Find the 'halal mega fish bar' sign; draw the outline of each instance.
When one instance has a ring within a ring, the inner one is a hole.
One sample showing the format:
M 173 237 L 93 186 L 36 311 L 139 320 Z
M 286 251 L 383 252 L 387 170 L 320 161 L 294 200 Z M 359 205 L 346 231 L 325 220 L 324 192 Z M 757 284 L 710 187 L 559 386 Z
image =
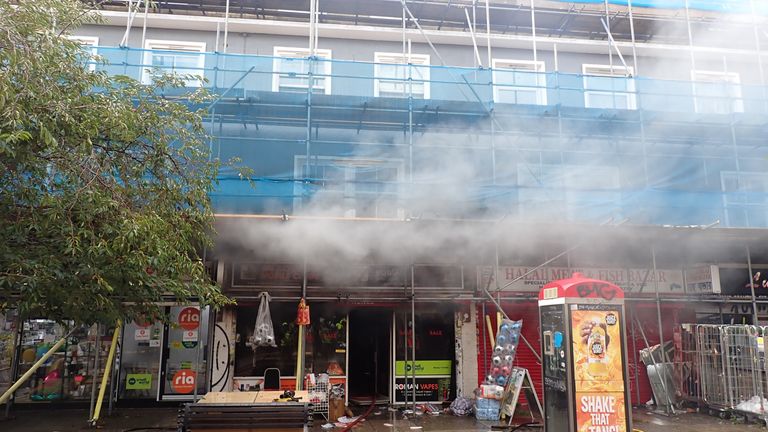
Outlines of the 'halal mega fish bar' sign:
M 544 285 L 554 280 L 570 278 L 574 272 L 581 272 L 585 277 L 607 281 L 619 286 L 626 292 L 636 294 L 640 293 L 655 294 L 657 280 L 659 293 L 684 293 L 684 280 L 682 270 L 675 270 L 659 269 L 655 272 L 651 269 L 580 268 L 552 267 L 544 267 L 531 271 L 534 267 L 516 266 L 499 267 L 498 278 L 500 288 L 506 286 L 506 290 L 524 292 L 539 292 Z M 483 287 L 495 288 L 494 280 L 489 281 L 493 275 L 493 267 L 481 268 L 479 285 Z M 510 286 L 506 285 L 515 280 Z

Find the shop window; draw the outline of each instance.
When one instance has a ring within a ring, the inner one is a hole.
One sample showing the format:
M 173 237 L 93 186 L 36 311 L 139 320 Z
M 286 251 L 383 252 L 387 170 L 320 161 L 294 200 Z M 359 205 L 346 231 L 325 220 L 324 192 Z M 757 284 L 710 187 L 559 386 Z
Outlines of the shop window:
M 455 354 L 454 337 L 454 311 L 434 312 L 416 311 L 415 337 L 410 325 L 411 313 L 396 313 L 395 324 L 396 335 L 395 340 L 395 402 L 403 402 L 405 399 L 406 371 L 409 378 L 415 366 L 416 381 L 420 388 L 416 395 L 416 400 L 423 402 L 440 402 L 452 399 L 453 386 L 452 381 Z M 414 343 L 416 364 L 411 361 L 405 362 L 405 350 L 408 349 L 407 356 L 411 360 Z
M 279 368 L 282 377 L 295 377 L 297 363 L 298 329 L 295 323 L 297 311 L 297 302 L 270 302 L 270 311 L 275 331 L 275 339 L 277 347 L 259 347 L 252 349 L 249 345 L 248 341 L 253 333 L 259 306 L 237 308 L 237 338 L 235 362 L 235 377 L 262 377 L 267 368 Z M 310 305 L 311 317 L 311 325 L 306 330 L 306 369 L 316 374 L 327 373 L 332 376 L 346 376 L 347 317 L 345 313 L 337 311 L 330 305 Z
M 316 50 L 315 55 L 317 59 L 309 59 L 310 53 L 308 49 L 297 48 L 275 47 L 273 65 L 274 74 L 272 87 L 274 92 L 297 92 L 304 93 L 309 89 L 310 83 L 309 77 L 310 67 L 313 76 L 312 83 L 312 93 L 318 93 L 331 94 L 331 71 L 332 67 L 330 50 Z
M 156 68 L 165 73 L 173 73 L 181 75 L 190 75 L 203 76 L 205 63 L 205 43 L 197 42 L 154 40 L 146 40 L 145 45 L 145 50 L 143 62 L 145 66 L 142 76 L 142 82 L 149 85 L 152 80 L 152 70 Z M 198 78 L 185 79 L 187 87 L 202 87 L 202 80 Z
M 295 156 L 295 177 L 309 179 L 311 186 L 309 202 L 302 203 L 301 198 L 295 201 L 296 208 L 303 204 L 341 212 L 344 217 L 363 217 L 402 218 L 404 213 L 397 200 L 399 183 L 403 181 L 403 161 L 393 159 L 373 159 L 330 157 L 312 157 L 308 168 L 305 156 Z M 302 196 L 302 188 L 306 185 L 297 185 L 296 196 Z
M 68 39 L 81 44 L 84 50 L 90 54 L 91 58 L 84 59 L 88 63 L 88 67 L 90 71 L 95 71 L 96 67 L 96 63 L 92 57 L 97 55 L 97 48 L 99 41 L 99 37 L 87 36 L 79 36 L 71 35 L 67 37 Z
M 66 341 L 16 392 L 16 402 L 53 402 L 65 400 L 86 400 L 90 398 L 91 385 L 93 378 L 93 368 L 98 338 L 100 338 L 100 356 L 102 364 L 110 348 L 112 330 L 104 331 L 100 334 L 96 334 L 96 326 L 87 327 L 79 325 L 69 336 Z M 45 319 L 32 319 L 24 321 L 21 341 L 18 377 L 23 374 L 67 333 L 65 326 L 54 321 Z M 101 376 L 97 374 L 96 379 L 100 380 Z M 69 322 L 69 326 L 74 324 Z
M 547 104 L 545 67 L 543 62 L 539 61 L 507 60 L 493 59 L 494 102 L 501 103 L 543 105 Z
M 743 112 L 743 105 L 739 74 L 723 72 L 693 70 L 692 75 L 694 94 L 695 110 L 699 113 L 707 113 L 726 114 L 734 112 Z
M 634 73 L 631 67 L 600 65 L 592 65 L 584 64 L 583 69 L 583 78 L 585 101 L 585 107 L 590 108 L 613 109 L 636 109 L 635 81 L 632 77 Z
M 411 97 L 419 99 L 430 99 L 430 70 L 429 66 L 430 62 L 429 55 L 388 53 L 376 52 L 374 59 L 375 64 L 374 69 L 375 80 L 374 85 L 374 97 Z

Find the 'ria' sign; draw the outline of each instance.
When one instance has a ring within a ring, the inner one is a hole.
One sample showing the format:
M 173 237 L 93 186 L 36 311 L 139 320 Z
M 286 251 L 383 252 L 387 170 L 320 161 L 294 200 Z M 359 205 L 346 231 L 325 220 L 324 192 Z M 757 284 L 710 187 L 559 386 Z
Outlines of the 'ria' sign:
M 200 312 L 198 308 L 194 307 L 187 307 L 182 309 L 178 317 L 178 322 L 181 327 L 186 330 L 194 330 L 198 328 L 200 323 Z
M 188 369 L 183 369 L 176 372 L 173 377 L 171 381 L 171 385 L 175 393 L 184 394 L 188 394 L 193 392 L 194 390 L 196 379 L 196 372 Z

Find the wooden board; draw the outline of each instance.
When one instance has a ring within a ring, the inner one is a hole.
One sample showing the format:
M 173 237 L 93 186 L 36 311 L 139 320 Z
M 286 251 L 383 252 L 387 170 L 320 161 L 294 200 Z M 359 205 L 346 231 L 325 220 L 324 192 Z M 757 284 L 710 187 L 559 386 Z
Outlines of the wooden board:
M 282 395 L 284 391 L 262 391 L 258 392 L 209 392 L 197 403 L 221 403 L 244 404 L 252 403 L 256 404 L 267 403 L 271 403 Z M 308 391 L 296 391 L 296 398 L 301 397 L 300 402 L 308 402 Z

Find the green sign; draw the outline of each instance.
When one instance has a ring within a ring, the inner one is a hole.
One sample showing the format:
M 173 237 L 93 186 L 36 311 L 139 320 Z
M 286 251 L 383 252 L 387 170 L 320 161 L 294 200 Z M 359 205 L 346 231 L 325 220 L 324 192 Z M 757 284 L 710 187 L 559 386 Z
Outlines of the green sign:
M 417 360 L 415 363 L 410 361 L 406 363 L 405 361 L 396 361 L 396 376 L 403 376 L 407 373 L 409 377 L 412 373 L 412 367 L 415 365 L 416 376 L 450 376 L 451 374 L 453 363 L 451 360 Z
M 126 381 L 126 390 L 147 390 L 151 389 L 152 383 L 152 374 L 127 374 Z

